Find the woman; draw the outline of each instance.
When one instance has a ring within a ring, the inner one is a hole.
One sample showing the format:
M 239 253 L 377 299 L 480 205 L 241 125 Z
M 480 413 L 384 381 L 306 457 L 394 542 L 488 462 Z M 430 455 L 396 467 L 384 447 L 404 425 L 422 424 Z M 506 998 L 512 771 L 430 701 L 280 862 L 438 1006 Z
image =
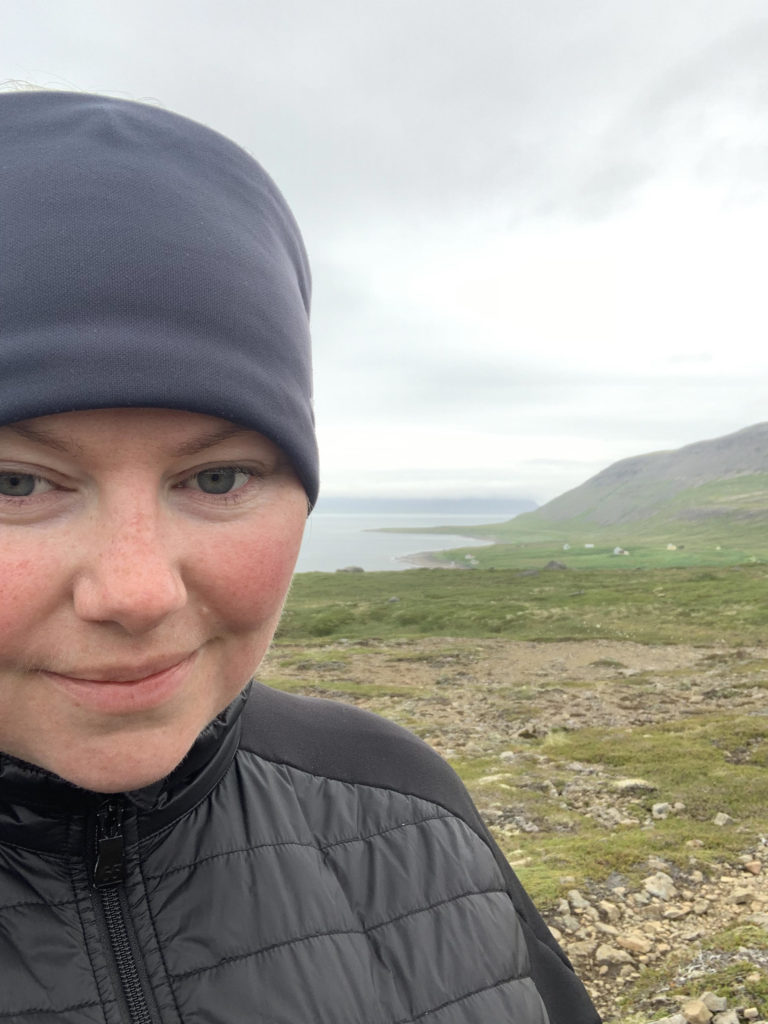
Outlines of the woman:
M 21 1022 L 263 1022 L 267 1024 L 401 1024 L 428 1019 L 439 1024 L 579 1024 L 599 1020 L 588 998 L 450 769 L 415 737 L 384 721 L 345 706 L 282 695 L 250 681 L 276 628 L 318 478 L 311 403 L 308 266 L 298 230 L 284 201 L 262 169 L 237 146 L 200 125 L 155 108 L 94 96 L 39 92 L 0 96 L 2 225 L 0 240 L 0 1018 Z

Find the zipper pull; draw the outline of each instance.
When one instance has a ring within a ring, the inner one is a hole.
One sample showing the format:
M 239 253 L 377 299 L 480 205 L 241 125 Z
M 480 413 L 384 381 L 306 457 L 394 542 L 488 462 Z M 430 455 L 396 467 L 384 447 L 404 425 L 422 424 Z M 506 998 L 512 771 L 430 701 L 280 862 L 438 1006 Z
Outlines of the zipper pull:
M 107 801 L 99 807 L 97 814 L 96 843 L 96 856 L 93 871 L 93 884 L 97 888 L 117 885 L 123 881 L 125 874 L 124 851 L 124 839 L 122 831 L 122 808 L 118 802 Z

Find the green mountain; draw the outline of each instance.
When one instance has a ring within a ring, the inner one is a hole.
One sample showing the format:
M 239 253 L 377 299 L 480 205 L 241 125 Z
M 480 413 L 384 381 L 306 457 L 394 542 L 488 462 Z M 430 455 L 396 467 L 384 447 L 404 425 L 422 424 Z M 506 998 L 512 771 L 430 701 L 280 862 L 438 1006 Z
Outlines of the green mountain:
M 635 456 L 614 463 L 581 485 L 561 495 L 527 515 L 518 517 L 518 522 L 564 525 L 574 523 L 601 528 L 630 524 L 633 532 L 650 522 L 676 524 L 683 527 L 704 522 L 744 522 L 759 519 L 768 523 L 768 423 L 760 423 L 729 435 L 688 445 L 678 449 Z
M 566 549 L 568 565 L 586 558 L 595 565 L 597 555 L 613 556 L 615 548 L 629 549 L 634 558 L 622 564 L 703 564 L 768 559 L 768 423 L 761 423 L 725 436 L 692 444 L 675 450 L 639 455 L 616 462 L 577 487 L 542 506 L 506 522 L 463 531 L 495 541 L 495 546 L 471 551 L 481 566 L 518 564 Z

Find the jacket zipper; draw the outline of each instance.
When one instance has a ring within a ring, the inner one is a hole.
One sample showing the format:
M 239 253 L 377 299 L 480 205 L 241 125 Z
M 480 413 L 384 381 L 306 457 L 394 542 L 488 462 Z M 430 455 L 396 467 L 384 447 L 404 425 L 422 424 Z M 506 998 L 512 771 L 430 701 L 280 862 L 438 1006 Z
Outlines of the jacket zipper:
M 125 847 L 122 829 L 122 806 L 116 799 L 104 801 L 97 809 L 95 855 L 92 872 L 92 884 L 99 898 L 113 956 L 129 1015 L 129 1024 L 153 1024 L 153 1019 L 148 1008 L 130 938 L 123 905 L 125 870 Z

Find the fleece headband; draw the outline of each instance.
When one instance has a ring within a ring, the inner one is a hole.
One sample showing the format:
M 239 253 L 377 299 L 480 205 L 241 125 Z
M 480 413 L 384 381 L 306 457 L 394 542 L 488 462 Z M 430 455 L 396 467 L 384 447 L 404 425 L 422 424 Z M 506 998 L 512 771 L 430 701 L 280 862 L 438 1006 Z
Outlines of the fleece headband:
M 196 123 L 156 107 L 97 96 L 51 92 L 0 94 L 0 423 L 73 410 L 133 406 L 173 408 L 219 416 L 265 434 L 288 455 L 313 505 L 318 495 L 318 466 L 312 406 L 309 326 L 310 274 L 299 230 L 282 196 L 258 163 L 230 140 Z

